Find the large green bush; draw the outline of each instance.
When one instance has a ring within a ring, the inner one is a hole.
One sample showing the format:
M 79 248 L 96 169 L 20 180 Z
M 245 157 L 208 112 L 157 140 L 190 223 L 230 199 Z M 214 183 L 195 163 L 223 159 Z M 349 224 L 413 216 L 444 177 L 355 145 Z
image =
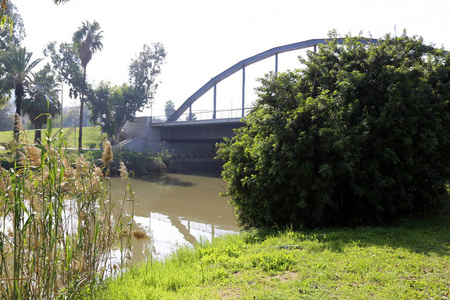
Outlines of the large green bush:
M 450 61 L 448 52 L 424 45 L 422 38 L 403 36 L 394 38 L 387 36 L 375 44 L 357 37 L 347 37 L 342 44 L 331 38 L 328 44 L 320 46 L 317 52 L 309 52 L 306 59 L 301 60 L 305 65 L 305 69 L 279 74 L 271 74 L 262 79 L 255 108 L 245 120 L 246 125 L 235 132 L 236 136 L 221 145 L 218 154 L 225 161 L 223 177 L 228 184 L 228 194 L 243 226 L 291 225 L 312 227 L 334 225 L 372 224 L 414 212 L 426 211 L 438 207 L 440 196 L 446 193 L 445 184 L 450 180 Z

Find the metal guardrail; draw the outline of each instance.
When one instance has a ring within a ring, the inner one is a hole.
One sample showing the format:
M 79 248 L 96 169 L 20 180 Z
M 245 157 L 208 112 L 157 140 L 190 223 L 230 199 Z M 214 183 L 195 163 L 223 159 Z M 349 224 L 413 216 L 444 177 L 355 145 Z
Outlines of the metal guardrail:
M 190 122 L 206 120 L 210 120 L 217 119 L 215 120 L 227 119 L 231 119 L 240 118 L 242 115 L 242 108 L 235 109 L 230 109 L 216 110 L 214 119 L 214 111 L 210 110 L 194 110 L 190 113 L 186 112 L 181 115 L 175 122 Z M 155 124 L 156 123 L 160 123 L 169 122 L 167 117 L 165 116 L 152 116 L 151 123 Z M 248 107 L 243 109 L 245 117 L 254 107 Z

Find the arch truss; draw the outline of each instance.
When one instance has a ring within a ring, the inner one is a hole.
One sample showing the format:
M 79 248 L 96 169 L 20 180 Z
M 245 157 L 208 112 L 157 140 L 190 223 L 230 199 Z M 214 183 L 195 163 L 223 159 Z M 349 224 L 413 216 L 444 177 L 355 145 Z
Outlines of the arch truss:
M 219 74 L 211 79 L 187 99 L 167 120 L 167 122 L 176 122 L 182 114 L 188 109 L 191 111 L 192 104 L 207 92 L 213 88 L 214 101 L 213 104 L 213 119 L 216 119 L 216 87 L 218 83 L 242 69 L 242 117 L 244 117 L 245 97 L 245 67 L 270 57 L 275 56 L 275 73 L 278 73 L 278 54 L 286 52 L 308 48 L 313 47 L 315 52 L 317 45 L 326 43 L 328 39 L 313 39 L 273 48 L 250 57 L 239 62 Z M 335 40 L 341 44 L 343 41 L 342 37 Z

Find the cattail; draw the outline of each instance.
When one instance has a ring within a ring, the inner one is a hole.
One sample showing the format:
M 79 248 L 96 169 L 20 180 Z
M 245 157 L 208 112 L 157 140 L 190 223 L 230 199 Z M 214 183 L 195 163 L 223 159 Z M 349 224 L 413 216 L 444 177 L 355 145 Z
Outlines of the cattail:
M 142 231 L 138 230 L 133 230 L 135 231 L 132 231 L 133 236 L 137 239 L 139 240 L 143 240 L 148 239 L 148 237 L 146 233 Z
M 64 175 L 65 177 L 69 177 L 71 173 L 72 169 L 69 164 L 67 160 L 68 159 L 64 157 L 63 162 L 62 160 L 62 165 L 64 168 Z
M 27 156 L 21 151 L 18 152 L 18 157 L 19 163 L 20 165 L 25 166 L 27 162 Z
M 7 171 L 2 167 L 0 165 L 0 193 L 5 194 L 7 189 L 9 180 L 8 171 Z
M 128 236 L 130 232 L 127 230 L 123 230 L 119 235 L 119 237 L 124 237 Z
M 94 175 L 98 177 L 103 177 L 103 173 L 101 169 L 100 168 L 96 166 L 94 169 Z
M 25 148 L 30 165 L 33 166 L 40 167 L 41 165 L 41 150 L 35 146 L 33 145 L 27 145 Z
M 122 162 L 120 162 L 119 170 L 120 174 L 120 177 L 126 179 L 124 178 L 128 178 L 128 172 L 126 167 L 124 163 Z
M 18 131 L 23 131 L 24 129 L 21 118 L 17 113 L 15 113 L 14 120 L 14 127 L 15 131 L 20 132 Z
M 84 172 L 84 170 L 91 168 L 89 162 L 85 159 L 83 155 L 81 155 L 77 157 L 75 164 L 76 170 L 79 172 Z
M 63 192 L 67 192 L 71 191 L 72 188 L 70 183 L 66 181 L 64 182 L 62 182 L 61 185 L 61 189 Z
M 110 142 L 108 141 L 107 140 L 104 144 L 104 149 L 102 157 L 102 159 L 101 159 L 104 165 L 107 165 L 113 158 L 113 154 Z

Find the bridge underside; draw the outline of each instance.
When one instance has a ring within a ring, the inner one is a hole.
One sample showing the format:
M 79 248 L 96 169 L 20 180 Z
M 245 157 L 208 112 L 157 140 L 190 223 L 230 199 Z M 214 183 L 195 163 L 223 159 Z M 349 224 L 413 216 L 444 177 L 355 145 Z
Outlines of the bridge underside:
M 163 126 L 159 127 L 161 131 L 160 136 L 161 141 L 172 143 L 215 143 L 223 141 L 224 136 L 231 138 L 234 134 L 233 130 L 242 126 L 242 123 L 202 123 L 197 121 L 197 122 L 190 124 L 183 123 L 183 126 Z
M 114 147 L 127 149 L 140 152 L 149 151 L 168 151 L 172 157 L 171 161 L 173 165 L 191 169 L 209 167 L 213 166 L 214 168 L 221 167 L 222 162 L 214 159 L 217 150 L 216 143 L 222 142 L 224 137 L 231 138 L 234 134 L 233 130 L 244 125 L 239 118 L 224 120 L 200 120 L 188 122 L 160 123 L 152 123 L 150 117 L 140 117 L 135 119 L 135 122 L 126 124 L 123 129 L 123 141 Z

